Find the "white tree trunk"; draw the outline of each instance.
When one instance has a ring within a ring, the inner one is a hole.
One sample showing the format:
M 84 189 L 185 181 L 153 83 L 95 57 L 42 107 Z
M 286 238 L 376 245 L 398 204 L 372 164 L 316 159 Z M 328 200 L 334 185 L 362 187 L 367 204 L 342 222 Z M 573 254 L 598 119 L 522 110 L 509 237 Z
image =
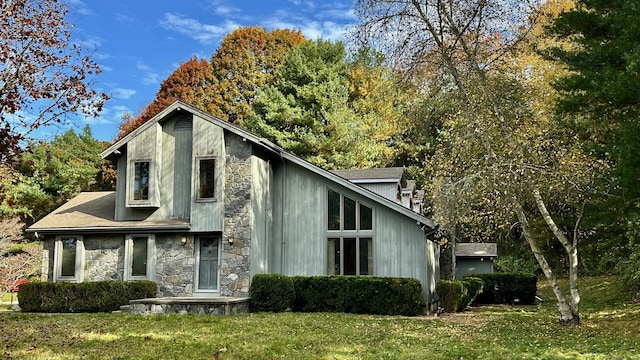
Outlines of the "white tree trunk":
M 577 230 L 574 231 L 574 241 L 570 242 L 565 235 L 559 228 L 549 213 L 543 200 L 538 190 L 534 189 L 533 194 L 536 204 L 548 227 L 550 228 L 554 235 L 563 246 L 567 255 L 569 262 L 569 281 L 571 300 L 572 323 L 578 324 L 580 321 L 579 310 L 580 296 L 578 286 L 578 266 L 579 262 L 577 244 Z M 576 229 L 582 216 L 582 209 L 576 222 Z
M 530 228 L 528 220 L 521 205 L 518 201 L 516 204 L 516 214 L 519 220 L 523 234 L 542 270 L 554 293 L 557 299 L 560 316 L 560 322 L 563 324 L 578 324 L 580 320 L 579 317 L 575 317 L 571 307 L 567 302 L 565 297 L 559 285 L 556 277 L 538 245 L 536 240 Z

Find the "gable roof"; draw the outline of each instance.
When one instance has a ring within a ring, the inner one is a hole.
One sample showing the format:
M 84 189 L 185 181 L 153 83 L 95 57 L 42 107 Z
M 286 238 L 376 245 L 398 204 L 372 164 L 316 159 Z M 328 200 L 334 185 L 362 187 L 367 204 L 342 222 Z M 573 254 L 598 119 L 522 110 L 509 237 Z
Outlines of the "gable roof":
M 130 141 L 144 131 L 174 113 L 184 111 L 189 112 L 247 140 L 269 152 L 278 156 L 282 159 L 300 166 L 307 170 L 344 187 L 368 199 L 384 206 L 404 215 L 429 228 L 434 228 L 435 224 L 432 220 L 362 187 L 344 178 L 310 163 L 285 150 L 279 146 L 264 138 L 258 136 L 210 114 L 182 101 L 178 100 L 173 103 L 123 138 L 113 144 L 101 153 L 101 157 L 108 158 L 116 154 Z M 401 168 L 390 168 L 394 174 Z
M 455 256 L 462 257 L 497 257 L 497 243 L 455 243 Z
M 76 232 L 80 229 L 84 232 L 101 232 L 108 231 L 112 232 L 138 230 L 142 229 L 158 231 L 167 230 L 190 230 L 190 225 L 186 220 L 138 221 L 114 221 L 115 207 L 115 191 L 103 191 L 101 192 L 83 192 L 28 228 L 28 232 L 60 233 Z

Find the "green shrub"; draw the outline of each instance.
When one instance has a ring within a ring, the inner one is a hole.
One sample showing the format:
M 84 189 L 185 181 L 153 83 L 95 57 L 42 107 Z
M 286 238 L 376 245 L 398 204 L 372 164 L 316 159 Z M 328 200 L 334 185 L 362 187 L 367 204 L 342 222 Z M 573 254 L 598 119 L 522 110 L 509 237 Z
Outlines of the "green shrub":
M 473 303 L 476 298 L 483 290 L 484 282 L 481 278 L 468 276 L 462 279 L 462 283 L 466 290 L 461 302 L 460 306 L 458 310 L 461 311 L 463 310 Z
M 55 283 L 43 282 L 39 283 L 34 282 L 21 285 L 18 297 L 21 310 L 27 312 L 58 312 L 62 313 L 97 312 L 109 312 L 117 310 L 123 305 L 127 305 L 130 300 L 142 298 L 155 297 L 157 288 L 155 282 L 147 281 L 126 282 L 122 281 L 103 281 L 99 282 L 70 283 L 64 282 Z
M 515 303 L 528 304 L 534 304 L 537 287 L 537 277 L 531 274 L 513 273 L 493 273 L 491 274 L 474 274 L 468 276 L 481 278 L 485 282 L 482 293 L 477 296 L 476 303 L 489 304 L 511 304 Z
M 285 275 L 275 274 L 257 274 L 253 276 L 250 289 L 250 305 L 251 311 L 258 312 L 282 312 L 291 307 L 295 298 L 295 292 L 293 280 Z
M 424 303 L 422 297 L 422 286 L 417 279 L 363 276 L 317 276 L 307 277 L 297 276 L 292 278 L 295 289 L 295 298 L 293 302 L 293 310 L 300 312 L 341 312 L 367 314 L 400 315 L 414 316 L 420 314 L 424 308 Z
M 436 292 L 438 295 L 442 304 L 442 306 L 446 312 L 451 313 L 458 311 L 460 308 L 467 291 L 462 281 L 454 280 L 442 280 L 437 283 L 436 288 Z

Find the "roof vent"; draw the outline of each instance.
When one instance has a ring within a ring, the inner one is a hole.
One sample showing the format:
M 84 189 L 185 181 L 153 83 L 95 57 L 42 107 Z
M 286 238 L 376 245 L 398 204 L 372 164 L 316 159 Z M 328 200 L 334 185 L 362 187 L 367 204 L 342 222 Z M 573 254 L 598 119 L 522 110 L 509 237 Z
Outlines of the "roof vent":
M 191 118 L 181 118 L 177 120 L 176 121 L 174 125 L 174 130 L 177 131 L 189 131 L 193 129 L 193 123 Z

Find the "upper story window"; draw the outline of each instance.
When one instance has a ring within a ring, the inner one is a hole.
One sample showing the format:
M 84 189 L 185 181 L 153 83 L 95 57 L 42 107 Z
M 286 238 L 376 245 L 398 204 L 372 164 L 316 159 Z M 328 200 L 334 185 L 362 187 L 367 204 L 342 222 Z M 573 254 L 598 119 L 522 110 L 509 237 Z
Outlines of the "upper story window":
M 149 207 L 158 206 L 158 202 L 157 185 L 157 174 L 155 174 L 155 165 L 151 159 L 136 159 L 129 162 L 126 194 L 127 200 L 127 206 L 134 207 Z
M 53 277 L 54 281 L 67 281 L 82 282 L 82 276 L 84 253 L 83 241 L 81 236 L 57 236 L 54 247 L 54 269 Z
M 210 157 L 199 157 L 197 162 L 198 168 L 198 176 L 197 195 L 197 199 L 202 200 L 215 200 L 215 157 L 208 156 Z
M 362 204 L 359 202 L 329 188 L 327 197 L 328 203 L 328 231 L 337 230 L 348 231 L 373 230 L 373 213 L 372 208 Z
M 134 164 L 133 200 L 149 200 L 149 189 L 150 167 L 150 161 L 135 161 Z
M 373 275 L 373 209 L 355 200 L 329 188 L 327 198 L 327 219 L 327 275 Z

